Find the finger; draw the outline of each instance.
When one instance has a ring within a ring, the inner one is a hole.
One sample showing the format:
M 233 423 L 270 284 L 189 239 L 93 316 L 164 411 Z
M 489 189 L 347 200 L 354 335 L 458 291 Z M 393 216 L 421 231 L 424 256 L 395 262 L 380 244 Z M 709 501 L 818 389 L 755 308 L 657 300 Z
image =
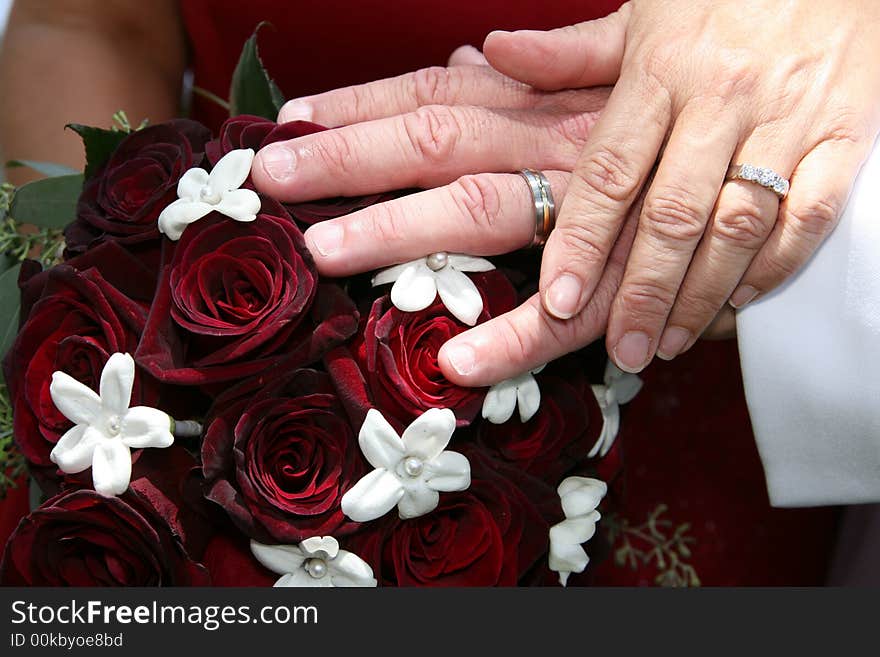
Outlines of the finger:
M 730 305 L 724 305 L 719 312 L 702 333 L 701 338 L 707 340 L 722 340 L 736 338 L 736 318 L 735 311 Z
M 282 201 L 302 201 L 335 196 L 351 196 L 412 187 L 431 187 L 448 183 L 465 174 L 492 171 L 514 171 L 527 167 L 570 171 L 596 117 L 580 113 L 570 115 L 548 112 L 500 111 L 474 107 L 455 107 L 432 105 L 407 114 L 311 134 L 290 141 L 271 144 L 257 153 L 252 169 L 252 179 L 258 190 Z
M 854 141 L 824 141 L 803 158 L 792 175 L 790 193 L 782 205 L 779 219 L 767 241 L 755 257 L 730 298 L 730 304 L 739 309 L 759 296 L 771 291 L 803 266 L 837 223 L 845 207 L 858 172 L 868 155 L 872 139 Z
M 573 317 L 584 307 L 593 291 L 628 210 L 642 187 L 655 161 L 670 121 L 670 100 L 651 76 L 634 75 L 621 80 L 610 95 L 608 105 L 593 128 L 573 173 L 568 193 L 562 203 L 556 228 L 549 237 L 543 255 L 540 282 L 541 302 L 550 314 L 561 319 Z
M 738 143 L 738 125 L 732 118 L 720 119 L 720 113 L 702 106 L 687 106 L 678 118 L 643 207 L 638 230 L 621 285 L 612 308 L 606 339 L 609 355 L 618 367 L 628 372 L 640 372 L 652 358 L 678 290 L 708 223 L 732 155 Z
M 450 56 L 448 62 L 448 66 L 488 66 L 488 62 L 480 50 L 471 45 L 463 45 L 456 49 Z
M 529 108 L 539 104 L 546 94 L 507 77 L 484 65 L 458 65 L 447 68 L 431 67 L 395 77 L 342 88 L 315 95 L 290 100 L 279 110 L 278 123 L 305 119 L 331 128 L 411 112 L 424 105 L 468 105 L 488 107 Z
M 518 174 L 480 174 L 461 178 L 451 184 L 368 207 L 343 217 L 319 223 L 309 228 L 304 235 L 321 274 L 334 277 L 345 276 L 415 259 L 437 251 L 449 251 L 480 255 L 491 255 L 505 253 L 527 246 L 533 238 L 535 229 L 534 206 L 529 186 Z M 570 174 L 547 170 L 546 174 L 554 194 L 564 196 Z
M 547 314 L 536 294 L 513 311 L 488 321 L 455 337 L 443 346 L 437 356 L 444 376 L 458 385 L 471 386 L 490 385 L 528 371 L 563 355 L 587 345 L 599 338 L 605 330 L 610 305 L 623 273 L 626 257 L 631 247 L 638 216 L 636 211 L 630 217 L 620 234 L 609 258 L 608 264 L 590 302 L 580 314 L 570 320 L 559 320 Z
M 628 2 L 616 12 L 600 19 L 547 31 L 525 30 L 512 32 L 496 31 L 489 34 L 483 43 L 483 51 L 491 66 L 502 73 L 540 89 L 553 90 L 613 84 L 619 76 L 624 52 L 626 31 L 630 10 Z

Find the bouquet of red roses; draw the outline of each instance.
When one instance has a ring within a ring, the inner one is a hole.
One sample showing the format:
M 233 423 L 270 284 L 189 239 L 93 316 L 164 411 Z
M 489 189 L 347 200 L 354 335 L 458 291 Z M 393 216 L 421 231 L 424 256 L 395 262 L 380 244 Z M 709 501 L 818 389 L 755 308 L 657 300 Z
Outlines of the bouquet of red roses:
M 7 193 L 10 218 L 44 227 L 64 227 L 63 257 L 44 243 L 43 264 L 31 258 L 0 275 L 0 294 L 14 306 L 10 284 L 20 287 L 20 327 L 4 361 L 16 443 L 44 497 L 8 540 L 0 567 L 0 583 L 8 585 L 97 585 L 482 586 L 550 583 L 584 571 L 607 482 L 617 470 L 618 406 L 638 392 L 639 380 L 608 365 L 603 348 L 590 348 L 487 389 L 460 388 L 443 378 L 436 357 L 446 339 L 513 308 L 534 290 L 540 260 L 527 251 L 489 261 L 464 254 L 437 253 L 369 275 L 333 281 L 319 276 L 301 233 L 309 225 L 383 200 L 387 197 L 344 198 L 287 206 L 254 191 L 248 177 L 255 150 L 324 129 L 303 121 L 278 125 L 272 120 L 283 99 L 259 63 L 254 37 L 245 46 L 231 90 L 231 117 L 215 136 L 197 122 L 183 119 L 132 129 L 120 115 L 117 130 L 70 126 L 82 136 L 88 158 L 84 175 L 30 162 L 52 176 Z

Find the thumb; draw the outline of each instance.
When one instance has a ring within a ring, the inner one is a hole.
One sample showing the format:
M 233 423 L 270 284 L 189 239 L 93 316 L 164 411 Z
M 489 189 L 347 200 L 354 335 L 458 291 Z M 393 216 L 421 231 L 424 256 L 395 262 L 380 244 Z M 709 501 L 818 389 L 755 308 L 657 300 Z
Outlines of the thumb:
M 626 3 L 616 12 L 602 18 L 548 31 L 522 30 L 513 32 L 495 31 L 489 34 L 484 41 L 483 52 L 490 65 L 501 73 L 539 89 L 548 90 L 577 88 L 613 84 L 618 78 L 624 51 L 626 30 L 631 7 Z

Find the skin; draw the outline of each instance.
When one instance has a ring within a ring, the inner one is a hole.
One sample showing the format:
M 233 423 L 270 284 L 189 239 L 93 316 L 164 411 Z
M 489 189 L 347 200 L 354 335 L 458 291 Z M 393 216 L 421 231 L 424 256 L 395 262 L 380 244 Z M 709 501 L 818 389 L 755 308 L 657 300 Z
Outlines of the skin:
M 279 121 L 307 118 L 342 128 L 263 149 L 253 172 L 258 188 L 292 202 L 332 194 L 356 194 L 412 185 L 443 188 L 471 199 L 460 204 L 472 218 L 448 217 L 440 195 L 414 211 L 422 220 L 416 227 L 382 206 L 372 210 L 372 234 L 357 227 L 366 217 L 353 215 L 313 227 L 305 234 L 323 273 L 341 276 L 443 249 L 486 255 L 499 252 L 501 238 L 467 230 L 476 217 L 491 226 L 496 209 L 514 194 L 527 212 L 526 187 L 491 188 L 481 172 L 513 171 L 526 167 L 572 173 L 554 230 L 544 250 L 540 294 L 515 311 L 456 337 L 441 350 L 440 363 L 446 377 L 462 385 L 481 385 L 514 375 L 592 341 L 603 332 L 582 315 L 596 304 L 604 274 L 637 198 L 645 194 L 625 270 L 609 304 L 606 341 L 611 356 L 625 371 L 641 371 L 656 354 L 668 359 L 686 351 L 726 305 L 741 306 L 775 287 L 803 265 L 838 220 L 857 173 L 880 128 L 880 40 L 880 5 L 868 0 L 825 3 L 715 0 L 632 1 L 611 17 L 547 32 L 491 33 L 482 51 L 492 68 L 530 86 L 491 82 L 480 52 L 467 47 L 456 52 L 455 66 L 292 101 L 279 115 Z M 792 180 L 791 192 L 784 202 L 757 184 L 723 180 L 730 162 L 767 166 Z M 583 88 L 614 83 L 603 113 L 594 117 Z

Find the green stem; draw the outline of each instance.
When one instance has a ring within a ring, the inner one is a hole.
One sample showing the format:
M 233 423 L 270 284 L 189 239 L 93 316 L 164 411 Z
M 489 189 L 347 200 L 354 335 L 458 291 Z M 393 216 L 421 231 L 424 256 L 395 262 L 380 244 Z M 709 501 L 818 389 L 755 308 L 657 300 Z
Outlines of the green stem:
M 202 97 L 215 103 L 228 112 L 231 108 L 230 103 L 204 88 L 194 85 L 192 89 L 194 94 Z

